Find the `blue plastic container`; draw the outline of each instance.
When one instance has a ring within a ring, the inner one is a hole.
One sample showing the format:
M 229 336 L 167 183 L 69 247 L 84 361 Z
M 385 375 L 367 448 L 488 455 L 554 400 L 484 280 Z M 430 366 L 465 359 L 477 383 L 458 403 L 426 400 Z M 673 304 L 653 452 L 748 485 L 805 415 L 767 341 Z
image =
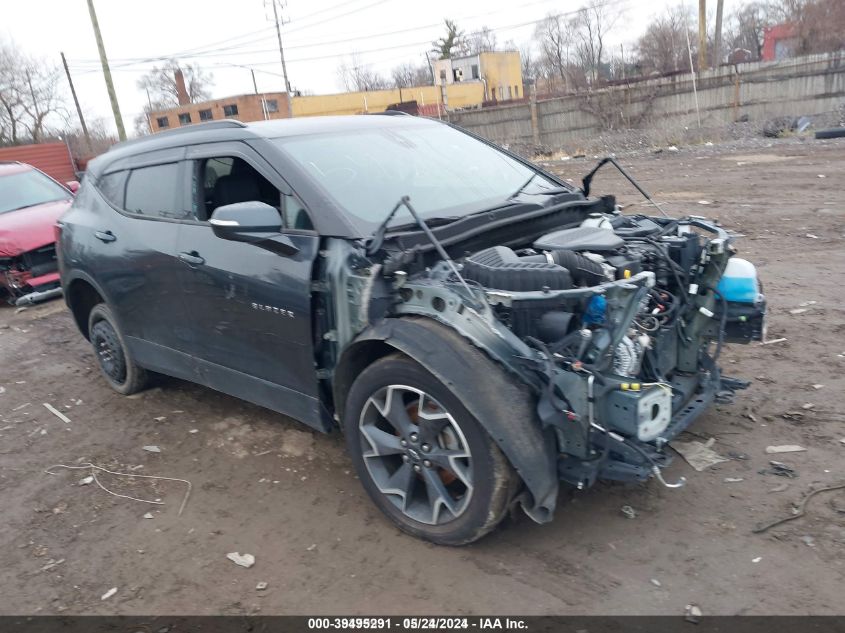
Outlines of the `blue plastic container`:
M 734 257 L 729 260 L 725 271 L 717 286 L 717 291 L 729 302 L 746 303 L 752 304 L 756 302 L 760 293 L 760 287 L 755 266 L 746 260 Z

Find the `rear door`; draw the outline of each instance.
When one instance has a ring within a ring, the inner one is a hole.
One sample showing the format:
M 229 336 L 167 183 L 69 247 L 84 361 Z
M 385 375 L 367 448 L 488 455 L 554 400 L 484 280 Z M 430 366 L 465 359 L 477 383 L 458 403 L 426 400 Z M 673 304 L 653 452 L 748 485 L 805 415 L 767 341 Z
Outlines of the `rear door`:
M 319 406 L 312 334 L 311 287 L 312 266 L 318 252 L 319 240 L 300 204 L 295 209 L 293 193 L 279 173 L 248 146 L 239 142 L 205 144 L 188 148 L 187 158 L 191 171 L 192 220 L 181 224 L 176 251 L 182 265 L 183 297 L 190 325 L 192 354 L 196 357 L 205 384 L 289 415 L 318 428 L 325 428 L 329 421 Z M 281 220 L 286 211 L 290 214 L 285 232 L 300 252 L 286 257 L 252 244 L 218 239 L 207 220 L 218 205 L 259 200 L 279 209 Z
M 98 194 L 91 203 L 97 206 L 95 213 L 73 214 L 73 230 L 87 233 L 83 242 L 90 246 L 84 252 L 87 272 L 101 287 L 111 308 L 115 312 L 127 343 L 136 359 L 144 366 L 189 379 L 194 373 L 187 337 L 184 335 L 185 315 L 181 294 L 180 263 L 175 256 L 180 223 L 191 211 L 185 189 L 187 163 L 182 160 L 184 149 L 146 154 L 135 158 L 100 176 L 96 184 Z

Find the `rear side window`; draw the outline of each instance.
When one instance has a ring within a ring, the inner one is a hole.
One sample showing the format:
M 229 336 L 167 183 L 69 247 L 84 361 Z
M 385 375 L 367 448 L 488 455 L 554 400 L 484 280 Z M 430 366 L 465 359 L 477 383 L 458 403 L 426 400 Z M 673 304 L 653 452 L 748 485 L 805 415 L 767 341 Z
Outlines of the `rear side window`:
M 104 175 L 97 181 L 97 186 L 104 198 L 114 206 L 121 209 L 124 208 L 124 198 L 126 181 L 128 173 L 127 171 L 120 171 Z
M 184 203 L 183 186 L 181 175 L 181 167 L 178 162 L 134 169 L 129 172 L 128 181 L 126 185 L 125 203 L 124 207 L 127 211 L 145 216 L 176 219 L 182 219 L 187 217 L 188 213 Z

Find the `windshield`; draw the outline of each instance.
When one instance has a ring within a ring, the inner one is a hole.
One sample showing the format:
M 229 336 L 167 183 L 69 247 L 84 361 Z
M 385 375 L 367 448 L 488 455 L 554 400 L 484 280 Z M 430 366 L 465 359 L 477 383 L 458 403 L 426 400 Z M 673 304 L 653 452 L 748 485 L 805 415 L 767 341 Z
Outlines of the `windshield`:
M 407 195 L 417 211 L 424 218 L 458 217 L 506 203 L 532 176 L 534 170 L 494 148 L 446 125 L 415 125 L 373 128 L 282 138 L 275 140 L 279 147 L 310 174 L 344 210 L 370 230 L 380 224 L 401 197 Z M 560 186 L 538 173 L 523 190 L 527 193 Z M 392 227 L 413 221 L 407 210 L 401 209 L 391 222 Z
M 71 194 L 47 176 L 36 170 L 29 170 L 0 177 L 0 213 L 4 213 L 41 204 L 60 200 L 71 199 Z

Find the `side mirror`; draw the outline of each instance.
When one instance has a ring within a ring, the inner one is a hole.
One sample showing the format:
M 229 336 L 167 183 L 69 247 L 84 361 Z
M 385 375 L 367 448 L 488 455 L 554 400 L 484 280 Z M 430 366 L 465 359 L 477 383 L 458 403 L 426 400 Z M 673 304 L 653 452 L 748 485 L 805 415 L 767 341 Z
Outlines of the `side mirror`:
M 73 180 L 72 181 L 68 181 L 64 184 L 71 192 L 74 195 L 79 191 L 80 187 L 79 181 Z
M 219 238 L 234 241 L 253 243 L 283 255 L 293 255 L 300 251 L 287 236 L 281 234 L 281 218 L 277 209 L 265 203 L 258 201 L 248 201 L 221 206 L 214 210 L 209 222 L 215 235 Z

